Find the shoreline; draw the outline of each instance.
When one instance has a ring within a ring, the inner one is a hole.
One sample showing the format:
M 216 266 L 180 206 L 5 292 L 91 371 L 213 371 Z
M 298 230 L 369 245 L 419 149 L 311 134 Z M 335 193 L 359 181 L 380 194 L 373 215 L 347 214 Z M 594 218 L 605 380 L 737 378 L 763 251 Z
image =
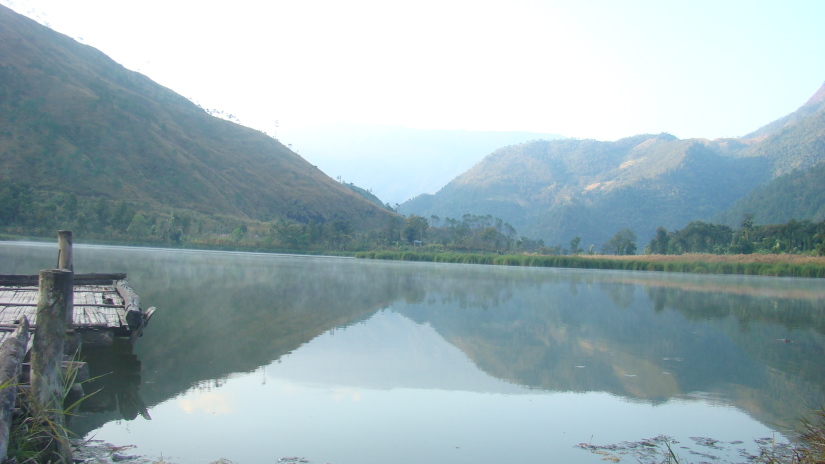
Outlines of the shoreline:
M 535 255 L 525 254 L 513 255 L 402 251 L 373 251 L 356 253 L 355 258 L 368 259 L 465 264 L 584 269 L 673 272 L 704 274 L 717 274 L 807 278 L 825 278 L 825 257 L 780 254 L 774 255 L 723 255 L 701 254 L 673 255 Z

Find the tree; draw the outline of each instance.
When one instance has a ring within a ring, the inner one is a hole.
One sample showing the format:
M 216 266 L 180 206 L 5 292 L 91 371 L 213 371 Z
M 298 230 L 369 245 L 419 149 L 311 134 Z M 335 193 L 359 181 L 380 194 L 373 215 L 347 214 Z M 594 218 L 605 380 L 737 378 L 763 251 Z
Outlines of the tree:
M 117 231 L 126 231 L 126 230 L 130 224 L 130 220 L 132 220 L 136 213 L 126 202 L 121 200 L 117 205 L 111 217 L 111 224 Z
M 500 241 L 503 236 L 493 227 L 487 227 L 481 232 L 480 237 L 483 245 L 487 248 L 496 250 L 500 248 Z
M 141 212 L 137 212 L 133 217 L 126 230 L 129 235 L 135 238 L 143 238 L 147 237 L 150 233 L 151 229 L 149 222 Z
M 675 232 L 670 240 L 672 243 L 673 252 L 678 253 L 723 253 L 729 246 L 734 233 L 728 226 L 708 223 L 700 221 L 691 221 L 684 229 Z
M 336 220 L 329 223 L 328 229 L 329 231 L 328 235 L 330 243 L 333 247 L 343 249 L 352 239 L 354 230 L 350 221 L 346 220 Z
M 579 247 L 581 241 L 581 237 L 577 236 L 575 238 L 571 240 L 570 245 L 570 252 L 572 255 L 576 255 L 581 254 L 582 250 Z
M 656 234 L 647 247 L 650 253 L 657 254 L 667 254 L 670 237 L 666 228 L 659 226 L 656 230 Z
M 602 246 L 602 253 L 606 254 L 625 255 L 632 255 L 636 254 L 636 235 L 628 228 L 623 228 L 612 238 Z
M 63 205 L 63 209 L 65 214 L 68 221 L 74 221 L 78 213 L 79 206 L 77 197 L 74 193 L 70 193 Z
M 417 240 L 423 241 L 425 232 L 429 226 L 427 220 L 423 217 L 412 214 L 406 219 L 404 227 L 402 231 L 402 235 L 407 241 L 411 243 Z
M 245 234 L 244 230 L 240 227 L 236 227 L 238 228 L 233 229 L 231 233 L 230 234 L 230 238 L 235 244 L 239 243 L 242 238 L 243 238 Z
M 93 207 L 93 212 L 97 221 L 101 226 L 105 228 L 109 223 L 109 217 L 108 204 L 103 197 L 98 198 Z

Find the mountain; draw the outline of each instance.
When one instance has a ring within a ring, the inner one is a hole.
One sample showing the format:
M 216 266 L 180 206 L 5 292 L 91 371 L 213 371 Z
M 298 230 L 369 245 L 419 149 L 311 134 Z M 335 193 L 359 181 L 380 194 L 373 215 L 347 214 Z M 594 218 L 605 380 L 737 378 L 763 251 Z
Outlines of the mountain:
M 752 214 L 754 224 L 777 224 L 786 223 L 793 219 L 807 219 L 817 222 L 825 220 L 825 163 L 821 163 L 809 169 L 800 169 L 781 176 L 766 184 L 758 186 L 728 209 L 713 217 L 713 222 L 724 224 L 734 227 L 739 227 L 743 217 L 747 214 Z
M 706 220 L 726 210 L 758 186 L 791 171 L 809 169 L 825 158 L 825 90 L 821 89 L 796 112 L 739 139 L 696 139 L 682 140 L 668 134 L 639 135 L 612 142 L 589 140 L 560 140 L 531 142 L 502 148 L 488 155 L 474 167 L 457 177 L 434 195 L 422 195 L 402 204 L 399 213 L 425 216 L 460 217 L 465 213 L 497 216 L 513 225 L 522 235 L 564 245 L 576 236 L 582 237 L 581 243 L 599 246 L 624 227 L 634 230 L 642 243 L 650 239 L 659 225 L 674 230 L 693 220 Z
M 264 221 L 287 218 L 301 222 L 346 219 L 359 228 L 370 228 L 386 222 L 389 212 L 348 189 L 274 139 L 262 133 L 210 115 L 195 104 L 138 73 L 127 70 L 96 49 L 78 43 L 0 5 L 0 178 L 6 188 L 11 184 L 25 185 L 44 195 L 74 195 L 78 200 L 101 199 L 128 202 L 149 210 L 176 208 L 212 215 Z
M 423 192 L 435 192 L 456 176 L 472 166 L 485 155 L 500 147 L 534 140 L 563 138 L 559 135 L 546 133 L 411 129 L 399 126 L 366 125 L 335 123 L 313 127 L 280 131 L 280 139 L 285 141 L 303 156 L 331 175 L 368 188 L 385 203 L 394 204 L 403 202 Z
M 713 217 L 714 221 L 737 227 L 745 214 L 752 214 L 755 224 L 770 224 L 785 223 L 792 219 L 820 221 L 825 219 L 825 163 L 825 108 L 825 84 L 806 103 L 795 112 L 768 124 L 744 137 L 760 142 L 751 144 L 739 152 L 739 157 L 764 158 L 771 161 L 773 179 L 768 183 L 760 185 L 728 209 Z
M 822 161 L 825 150 L 825 85 L 823 85 L 807 102 L 796 111 L 761 128 L 745 137 L 760 142 L 751 144 L 741 152 L 739 156 L 754 157 L 763 157 L 771 160 L 773 164 L 773 176 L 777 177 L 801 169 L 807 169 Z

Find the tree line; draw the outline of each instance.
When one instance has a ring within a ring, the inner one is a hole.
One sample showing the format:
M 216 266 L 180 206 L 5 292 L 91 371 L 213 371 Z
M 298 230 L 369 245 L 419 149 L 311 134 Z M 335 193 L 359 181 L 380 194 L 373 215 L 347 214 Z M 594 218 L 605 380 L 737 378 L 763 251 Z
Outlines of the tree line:
M 796 221 L 795 219 L 783 224 L 763 225 L 754 224 L 753 215 L 747 214 L 742 221 L 739 228 L 735 230 L 728 226 L 697 221 L 691 222 L 682 229 L 671 232 L 661 226 L 657 228 L 655 236 L 645 249 L 645 254 L 673 254 L 696 253 L 729 254 L 780 253 L 800 254 L 804 253 L 825 256 L 825 220 L 817 223 L 809 220 Z
M 499 254 L 528 253 L 547 255 L 596 254 L 595 247 L 582 248 L 580 236 L 572 239 L 569 248 L 546 245 L 543 240 L 520 236 L 512 225 L 497 217 L 466 214 L 459 218 L 431 216 L 391 216 L 379 230 L 360 231 L 347 219 L 302 223 L 284 219 L 263 222 L 127 202 L 34 190 L 23 183 L 6 182 L 0 189 L 0 233 L 28 237 L 51 237 L 56 229 L 74 230 L 83 240 L 118 243 L 129 243 L 179 247 L 196 247 L 274 251 L 316 252 L 419 249 L 430 252 L 485 253 Z M 755 225 L 752 215 L 746 215 L 739 228 L 699 221 L 690 222 L 683 229 L 671 231 L 659 226 L 654 237 L 644 249 L 645 254 L 711 253 L 718 254 L 783 253 L 825 255 L 825 221 L 817 222 L 792 220 L 785 224 Z M 636 236 L 630 228 L 621 230 L 598 250 L 603 254 L 632 255 L 637 253 Z
M 396 243 L 387 243 L 392 247 L 422 246 L 433 252 L 444 251 L 486 253 L 534 252 L 546 254 L 558 253 L 561 249 L 546 246 L 543 240 L 519 236 L 516 229 L 510 224 L 499 218 L 488 215 L 480 216 L 466 213 L 460 218 L 446 217 L 442 219 L 436 215 L 426 218 L 412 214 L 404 219 L 399 239 Z
M 420 217 L 415 215 L 389 217 L 384 226 L 374 230 L 358 230 L 354 224 L 345 218 L 323 222 L 313 221 L 303 223 L 281 218 L 270 221 L 254 221 L 154 205 L 79 196 L 71 193 L 55 193 L 36 190 L 23 183 L 8 182 L 0 188 L 0 233 L 10 236 L 37 237 L 51 237 L 57 229 L 73 230 L 78 238 L 92 242 L 146 244 L 159 246 L 254 250 L 259 251 L 346 252 L 427 247 L 431 251 L 447 251 L 484 253 L 527 252 L 545 254 L 562 254 L 561 247 L 547 247 L 543 241 L 519 236 L 512 225 L 490 215 L 482 216 L 466 214 L 459 218 Z

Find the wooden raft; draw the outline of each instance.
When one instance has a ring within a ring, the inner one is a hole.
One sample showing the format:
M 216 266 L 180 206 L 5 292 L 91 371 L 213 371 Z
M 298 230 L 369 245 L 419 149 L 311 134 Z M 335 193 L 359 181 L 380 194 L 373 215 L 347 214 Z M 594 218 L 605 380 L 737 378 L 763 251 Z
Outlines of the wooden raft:
M 71 330 L 81 337 L 83 344 L 103 346 L 111 344 L 114 337 L 128 337 L 133 343 L 141 334 L 155 308 L 150 308 L 144 311 L 139 307 L 138 297 L 129 285 L 124 274 L 76 274 L 74 278 L 73 295 L 73 314 Z M 36 312 L 38 292 L 38 275 L 0 275 L 0 343 L 10 335 L 24 315 L 28 319 L 32 331 L 37 327 Z

